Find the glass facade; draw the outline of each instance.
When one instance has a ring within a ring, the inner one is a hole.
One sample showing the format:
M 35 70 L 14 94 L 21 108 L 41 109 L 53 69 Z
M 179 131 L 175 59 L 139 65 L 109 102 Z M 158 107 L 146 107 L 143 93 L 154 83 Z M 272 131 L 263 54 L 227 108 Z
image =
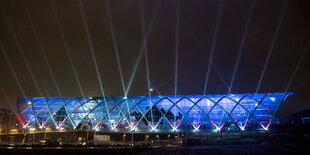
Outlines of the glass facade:
M 25 128 L 31 127 L 44 128 L 52 128 L 56 129 L 63 128 L 79 129 L 81 125 L 86 123 L 90 127 L 97 130 L 120 131 L 178 131 L 223 131 L 226 127 L 231 125 L 235 126 L 240 130 L 250 131 L 251 130 L 267 130 L 271 123 L 274 115 L 281 104 L 287 96 L 292 95 L 292 93 L 264 93 L 260 94 L 229 94 L 219 95 L 217 94 L 203 95 L 151 96 L 119 97 L 24 97 L 18 98 L 18 105 L 20 118 Z

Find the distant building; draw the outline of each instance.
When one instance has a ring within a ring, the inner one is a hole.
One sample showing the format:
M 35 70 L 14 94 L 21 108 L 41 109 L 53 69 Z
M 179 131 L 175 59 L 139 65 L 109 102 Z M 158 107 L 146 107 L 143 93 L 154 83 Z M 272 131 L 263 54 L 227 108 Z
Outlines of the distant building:
M 14 118 L 15 117 L 12 111 L 8 109 L 0 109 L 0 126 L 1 132 L 2 132 L 11 128 L 17 127 L 16 126 L 16 122 Z
M 310 134 L 310 109 L 309 109 L 287 116 L 276 116 L 273 120 L 271 127 L 270 125 L 270 130 L 271 132 L 280 133 L 286 133 L 305 134 Z
M 297 121 L 298 119 L 300 123 L 305 124 L 310 124 L 310 109 L 308 109 L 303 111 L 302 111 L 292 115 L 293 117 L 297 118 Z
M 19 115 L 25 128 L 45 128 L 58 129 L 62 128 L 75 129 L 87 128 L 95 130 L 100 130 L 122 132 L 132 131 L 143 132 L 204 132 L 213 131 L 217 132 L 242 131 L 267 131 L 278 108 L 288 96 L 293 95 L 293 93 L 263 93 L 261 94 L 227 94 L 221 95 L 217 94 L 203 95 L 152 96 L 120 97 L 26 97 L 18 98 Z

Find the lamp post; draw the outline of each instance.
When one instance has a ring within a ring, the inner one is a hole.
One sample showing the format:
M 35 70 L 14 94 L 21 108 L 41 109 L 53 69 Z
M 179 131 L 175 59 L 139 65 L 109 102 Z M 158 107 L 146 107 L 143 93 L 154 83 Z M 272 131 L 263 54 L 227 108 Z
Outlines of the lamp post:
M 35 139 L 36 129 L 34 128 L 33 132 L 33 136 L 32 145 L 35 141 Z
M 125 142 L 125 140 L 126 134 L 123 134 L 123 142 Z
M 89 133 L 89 129 L 87 129 L 87 136 L 86 134 L 87 138 L 87 143 L 88 145 Z
M 156 135 L 158 142 L 159 144 L 159 135 Z
M 149 135 L 146 135 L 145 142 L 148 141 Z

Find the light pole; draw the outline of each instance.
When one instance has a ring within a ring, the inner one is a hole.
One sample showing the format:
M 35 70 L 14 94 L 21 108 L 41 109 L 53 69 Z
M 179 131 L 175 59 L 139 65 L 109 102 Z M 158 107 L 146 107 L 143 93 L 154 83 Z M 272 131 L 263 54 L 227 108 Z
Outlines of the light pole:
M 145 142 L 147 142 L 149 137 L 149 135 L 146 135 Z
M 158 144 L 159 142 L 159 135 L 156 135 L 156 136 L 158 140 Z
M 24 136 L 21 144 L 24 145 L 26 140 L 27 132 L 27 130 L 23 128 L 24 134 Z
M 89 129 L 87 129 L 87 136 L 86 134 L 87 138 L 86 136 L 87 141 L 87 145 L 88 143 L 89 131 Z
M 126 134 L 123 134 L 123 142 L 125 142 L 125 140 Z
M 35 138 L 36 130 L 34 130 L 33 135 L 33 140 L 32 144 L 35 142 Z

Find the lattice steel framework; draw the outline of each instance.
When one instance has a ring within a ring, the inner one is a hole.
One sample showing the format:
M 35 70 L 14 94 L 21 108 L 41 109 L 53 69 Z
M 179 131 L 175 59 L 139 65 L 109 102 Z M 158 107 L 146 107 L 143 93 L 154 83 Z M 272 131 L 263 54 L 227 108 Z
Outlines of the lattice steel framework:
M 235 124 L 242 130 L 267 130 L 278 108 L 288 95 L 292 95 L 292 93 L 266 93 L 262 94 L 232 94 L 220 95 L 216 94 L 206 95 L 153 96 L 119 97 L 104 97 L 34 97 L 18 98 L 18 105 L 22 122 L 25 128 L 30 127 L 37 127 L 42 128 L 46 127 L 55 128 L 78 128 L 81 123 L 87 122 L 94 129 L 111 130 L 120 131 L 124 130 L 149 131 L 162 131 L 167 130 L 171 131 L 202 130 L 215 130 L 220 131 L 225 124 Z

